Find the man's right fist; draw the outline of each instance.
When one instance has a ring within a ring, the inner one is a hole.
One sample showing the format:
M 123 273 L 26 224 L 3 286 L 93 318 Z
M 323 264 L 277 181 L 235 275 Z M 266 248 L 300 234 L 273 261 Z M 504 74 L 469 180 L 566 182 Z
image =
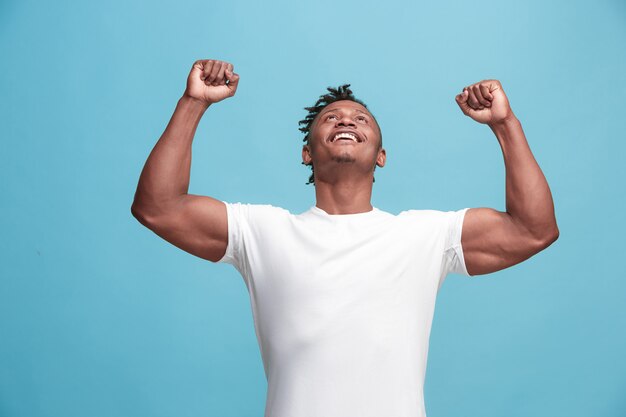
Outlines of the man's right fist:
M 208 105 L 218 102 L 235 94 L 239 79 L 239 75 L 233 72 L 233 65 L 224 61 L 214 60 L 199 60 L 194 63 L 187 80 L 187 86 L 184 95 L 204 102 Z

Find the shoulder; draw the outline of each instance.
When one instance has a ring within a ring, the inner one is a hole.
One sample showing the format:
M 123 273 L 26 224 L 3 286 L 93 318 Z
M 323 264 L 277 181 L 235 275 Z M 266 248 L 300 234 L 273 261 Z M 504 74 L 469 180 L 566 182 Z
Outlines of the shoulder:
M 464 208 L 457 210 L 416 209 L 406 210 L 398 214 L 398 218 L 402 219 L 409 224 L 416 224 L 420 227 L 436 229 L 442 231 L 448 230 L 452 228 L 460 227 L 462 223 L 465 214 L 468 208 Z
M 404 216 L 413 218 L 430 219 L 444 219 L 455 216 L 463 212 L 469 208 L 464 208 L 457 210 L 448 210 L 426 209 L 411 209 L 403 211 L 397 215 L 400 216 Z
M 400 212 L 396 217 L 414 221 L 428 221 L 441 220 L 446 216 L 448 212 L 439 210 L 431 209 L 411 209 Z
M 240 220 L 251 221 L 266 220 L 289 217 L 293 215 L 286 209 L 268 204 L 254 204 L 237 202 L 231 203 L 223 201 L 227 208 L 229 217 L 233 220 Z
M 223 203 L 228 206 L 234 208 L 248 211 L 269 212 L 284 212 L 289 213 L 289 211 L 283 208 L 275 206 L 268 204 L 244 203 L 240 202 L 228 202 L 222 200 Z

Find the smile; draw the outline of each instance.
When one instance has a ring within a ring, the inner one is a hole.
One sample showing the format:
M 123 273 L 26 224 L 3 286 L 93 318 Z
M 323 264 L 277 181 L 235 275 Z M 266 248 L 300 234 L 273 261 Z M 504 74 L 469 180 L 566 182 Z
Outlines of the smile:
M 330 142 L 332 143 L 336 141 L 351 141 L 355 143 L 360 143 L 362 140 L 355 134 L 348 132 L 340 132 L 331 137 Z

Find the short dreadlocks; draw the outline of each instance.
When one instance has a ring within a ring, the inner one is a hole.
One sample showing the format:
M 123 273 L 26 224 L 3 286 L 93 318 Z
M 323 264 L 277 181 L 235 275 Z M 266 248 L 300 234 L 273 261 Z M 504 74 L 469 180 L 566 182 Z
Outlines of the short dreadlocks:
M 305 134 L 303 141 L 309 143 L 310 137 L 310 129 L 315 119 L 325 107 L 334 102 L 342 100 L 349 100 L 360 104 L 367 109 L 367 105 L 362 101 L 356 98 L 350 88 L 349 89 L 350 84 L 344 84 L 337 88 L 327 87 L 329 93 L 321 96 L 312 107 L 303 108 L 309 112 L 305 118 L 305 119 L 299 121 L 298 125 L 303 125 L 298 129 Z M 312 164 L 310 166 L 312 172 L 307 183 L 305 184 L 314 184 L 314 168 Z M 382 142 L 382 133 L 381 135 L 381 144 Z

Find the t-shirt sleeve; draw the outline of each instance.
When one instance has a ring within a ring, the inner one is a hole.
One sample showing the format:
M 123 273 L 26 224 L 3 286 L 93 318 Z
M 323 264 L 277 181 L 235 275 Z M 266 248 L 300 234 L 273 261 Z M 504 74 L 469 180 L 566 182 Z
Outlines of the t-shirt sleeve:
M 224 202 L 227 210 L 228 242 L 225 254 L 218 262 L 231 264 L 243 274 L 245 274 L 245 254 L 244 235 L 245 231 L 249 229 L 249 205 L 238 203 L 230 203 Z
M 463 250 L 461 243 L 461 239 L 463 223 L 466 213 L 469 208 L 465 208 L 457 211 L 451 211 L 445 212 L 445 226 L 446 234 L 445 239 L 443 267 L 444 267 L 444 276 L 449 273 L 455 273 L 467 276 L 471 276 L 467 270 Z

